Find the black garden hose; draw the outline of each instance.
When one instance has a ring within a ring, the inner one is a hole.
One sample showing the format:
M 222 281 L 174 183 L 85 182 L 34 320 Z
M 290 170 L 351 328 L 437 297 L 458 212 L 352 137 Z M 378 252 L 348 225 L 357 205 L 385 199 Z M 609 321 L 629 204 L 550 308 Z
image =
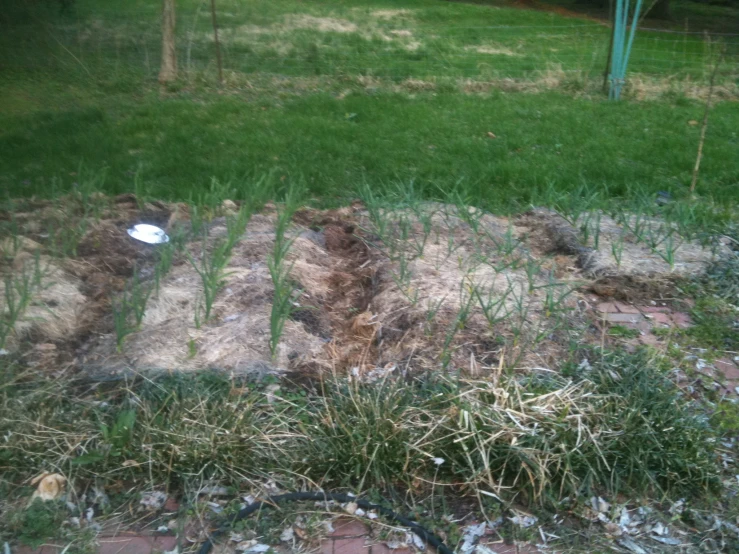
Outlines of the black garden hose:
M 426 543 L 436 549 L 439 554 L 454 554 L 441 539 L 414 521 L 402 516 L 387 508 L 346 494 L 336 493 L 308 492 L 297 492 L 273 496 L 263 501 L 257 501 L 241 509 L 226 525 L 222 526 L 211 535 L 201 547 L 197 554 L 208 554 L 213 546 L 213 539 L 225 533 L 230 526 L 239 521 L 244 519 L 262 508 L 270 508 L 282 501 L 327 501 L 331 500 L 342 503 L 353 502 L 359 507 L 365 510 L 374 510 L 408 528 Z

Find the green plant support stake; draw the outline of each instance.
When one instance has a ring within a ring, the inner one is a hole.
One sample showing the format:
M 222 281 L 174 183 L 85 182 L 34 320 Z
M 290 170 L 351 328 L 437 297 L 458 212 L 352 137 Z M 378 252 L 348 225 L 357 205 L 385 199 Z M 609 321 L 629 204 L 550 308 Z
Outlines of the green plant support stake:
M 610 85 L 609 94 L 609 99 L 614 100 L 620 99 L 621 90 L 625 82 L 625 76 L 642 5 L 642 0 L 637 0 L 633 12 L 630 31 L 627 39 L 627 31 L 630 7 L 630 0 L 616 0 L 616 7 L 613 24 L 613 46 L 611 54 L 611 72 L 609 76 Z

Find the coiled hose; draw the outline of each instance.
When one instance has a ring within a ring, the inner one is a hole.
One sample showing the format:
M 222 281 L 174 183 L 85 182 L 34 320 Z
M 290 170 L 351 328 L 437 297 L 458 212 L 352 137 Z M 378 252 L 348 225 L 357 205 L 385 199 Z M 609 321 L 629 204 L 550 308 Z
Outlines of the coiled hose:
M 435 548 L 439 554 L 453 554 L 452 550 L 447 547 L 441 539 L 417 523 L 396 513 L 389 509 L 379 505 L 341 493 L 303 492 L 297 492 L 273 496 L 264 501 L 257 501 L 243 508 L 225 525 L 216 530 L 201 547 L 197 554 L 208 554 L 213 546 L 213 539 L 218 537 L 225 533 L 233 524 L 246 518 L 255 512 L 264 508 L 270 508 L 281 501 L 327 501 L 331 500 L 342 503 L 353 502 L 364 510 L 374 510 L 404 526 L 410 528 L 412 532 L 430 546 Z

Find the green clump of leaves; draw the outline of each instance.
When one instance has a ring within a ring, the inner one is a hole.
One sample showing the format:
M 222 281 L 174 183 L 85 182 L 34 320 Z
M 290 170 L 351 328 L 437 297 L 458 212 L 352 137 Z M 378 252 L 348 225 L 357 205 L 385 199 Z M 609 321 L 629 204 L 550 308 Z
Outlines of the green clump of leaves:
M 739 307 L 739 255 L 734 252 L 717 260 L 706 268 L 706 273 L 686 287 L 696 298 L 696 305 L 692 311 L 693 325 L 686 333 L 700 346 L 732 351 L 739 349 L 739 316 L 737 315 Z
M 7 512 L 3 518 L 4 533 L 0 532 L 0 536 L 9 540 L 14 539 L 23 544 L 35 548 L 47 541 L 58 537 L 61 528 L 68 514 L 62 501 L 43 501 L 37 498 L 27 507 L 18 507 Z
M 596 394 L 603 395 L 610 400 L 602 406 L 604 421 L 614 433 L 599 445 L 608 467 L 599 469 L 600 485 L 607 484 L 615 491 L 627 489 L 655 489 L 660 491 L 694 495 L 702 491 L 717 490 L 720 483 L 714 447 L 716 436 L 707 415 L 701 408 L 684 397 L 681 391 L 644 352 L 626 355 L 618 351 L 605 354 L 589 371 L 583 365 L 566 368 L 565 375 L 592 383 Z M 600 353 L 593 353 L 593 358 L 600 357 Z
M 104 424 L 100 424 L 101 443 L 99 448 L 88 452 L 74 459 L 72 463 L 76 465 L 84 465 L 93 464 L 109 458 L 117 459 L 122 457 L 128 453 L 129 446 L 132 443 L 134 427 L 137 415 L 135 410 L 124 410 L 119 413 L 111 425 Z

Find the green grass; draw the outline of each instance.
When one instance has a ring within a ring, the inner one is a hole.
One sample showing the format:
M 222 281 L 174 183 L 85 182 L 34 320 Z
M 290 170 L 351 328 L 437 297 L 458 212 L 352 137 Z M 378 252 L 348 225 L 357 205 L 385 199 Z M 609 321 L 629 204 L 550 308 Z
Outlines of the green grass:
M 555 64 L 568 71 L 603 72 L 610 34 L 607 27 L 597 22 L 538 11 L 527 11 L 505 7 L 443 2 L 436 0 L 407 0 L 403 3 L 362 0 L 305 3 L 295 0 L 238 2 L 234 0 L 222 0 L 217 4 L 225 70 L 249 75 L 262 72 L 292 76 L 361 74 L 394 78 L 464 77 L 468 78 L 521 77 Z M 5 63 L 10 67 L 32 72 L 52 70 L 86 79 L 97 77 L 105 87 L 116 86 L 132 75 L 157 76 L 159 46 L 158 5 L 133 1 L 121 6 L 102 6 L 94 0 L 78 0 L 72 16 L 30 10 L 6 16 L 9 31 L 3 43 Z M 637 73 L 703 76 L 708 52 L 701 34 L 682 36 L 646 31 L 637 35 L 630 68 Z M 213 69 L 214 52 L 210 16 L 199 1 L 178 2 L 178 52 L 182 69 L 197 73 Z M 32 41 L 25 37 L 43 22 L 43 32 Z M 400 14 L 376 16 L 376 10 L 406 10 Z M 729 40 L 733 54 L 736 40 Z
M 294 179 L 304 180 L 311 194 L 332 205 L 357 195 L 358 184 L 365 181 L 379 192 L 390 184 L 413 181 L 427 198 L 458 183 L 472 201 L 495 210 L 518 209 L 540 201 L 543 191 L 553 188 L 567 194 L 584 184 L 614 199 L 666 189 L 681 198 L 689 182 L 700 129 L 687 121 L 700 120 L 703 108 L 663 78 L 686 77 L 703 84 L 710 54 L 700 37 L 679 37 L 645 33 L 637 39 L 631 69 L 641 77 L 660 79 L 656 102 L 608 103 L 595 93 L 604 62 L 607 29 L 595 23 L 542 12 L 431 0 L 318 2 L 221 0 L 218 5 L 227 79 L 226 88 L 217 92 L 208 12 L 193 1 L 179 2 L 178 51 L 182 79 L 161 95 L 156 86 L 159 46 L 158 5 L 139 1 L 116 5 L 79 0 L 72 15 L 61 16 L 53 9 L 17 7 L 0 18 L 0 96 L 0 184 L 8 196 L 51 196 L 74 188 L 80 162 L 95 173 L 107 168 L 104 190 L 113 193 L 136 190 L 151 198 L 196 199 L 212 180 L 232 183 L 243 197 L 249 180 L 271 173 L 275 192 Z M 697 192 L 725 205 L 732 203 L 739 176 L 738 140 L 739 115 L 731 103 L 718 103 L 712 115 Z M 524 94 L 499 92 L 463 93 L 464 80 L 485 81 L 509 77 L 540 85 L 553 79 L 557 92 Z M 736 63 L 732 53 L 725 63 L 725 79 L 731 80 Z M 391 9 L 407 11 L 380 17 L 373 13 Z
M 586 184 L 613 197 L 626 197 L 641 188 L 648 194 L 667 189 L 679 198 L 686 194 L 700 130 L 686 122 L 700 117 L 702 106 L 691 102 L 617 103 L 576 99 L 556 93 L 528 95 L 496 93 L 484 98 L 449 93 L 409 95 L 358 91 L 341 100 L 327 93 L 245 102 L 238 98 L 176 98 L 161 100 L 155 98 L 22 115 L 0 115 L 0 150 L 7 154 L 0 159 L 0 181 L 8 196 L 52 195 L 71 190 L 81 158 L 89 167 L 108 167 L 105 190 L 114 194 L 133 190 L 136 169 L 150 197 L 186 200 L 206 187 L 212 176 L 240 185 L 244 176 L 273 172 L 275 181 L 302 177 L 312 194 L 331 202 L 343 202 L 357 194 L 360 182 L 367 181 L 379 191 L 395 182 L 413 181 L 427 196 L 460 182 L 471 198 L 491 208 L 522 207 L 538 200 L 549 185 L 566 193 Z M 713 112 L 697 192 L 725 204 L 732 204 L 739 175 L 738 138 L 739 114 L 731 103 L 719 104 Z M 358 114 L 348 121 L 346 113 Z M 498 138 L 486 137 L 491 130 Z

